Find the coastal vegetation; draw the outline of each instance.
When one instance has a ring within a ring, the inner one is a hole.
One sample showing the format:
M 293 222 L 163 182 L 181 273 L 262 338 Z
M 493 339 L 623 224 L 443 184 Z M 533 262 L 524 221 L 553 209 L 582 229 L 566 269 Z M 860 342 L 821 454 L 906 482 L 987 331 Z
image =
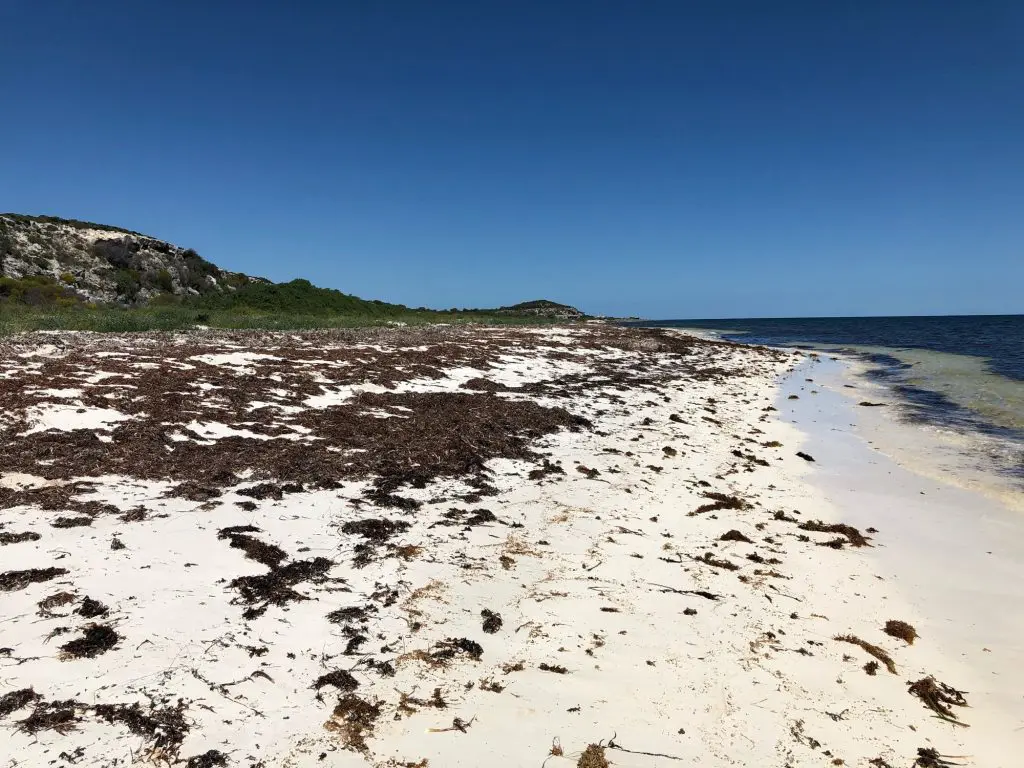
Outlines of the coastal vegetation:
M 0 335 L 37 330 L 69 330 L 107 332 L 171 331 L 203 326 L 227 329 L 262 329 L 293 330 L 339 327 L 361 327 L 392 324 L 418 325 L 434 323 L 462 324 L 475 323 L 532 324 L 557 322 L 561 317 L 528 312 L 520 313 L 510 310 L 467 309 L 434 310 L 359 298 L 336 290 L 316 287 L 304 279 L 287 283 L 251 282 L 231 293 L 184 297 L 161 293 L 142 305 L 89 302 L 65 283 L 45 276 L 32 276 L 22 278 L 0 277 Z M 138 290 L 134 275 L 127 273 L 117 279 L 124 282 L 126 294 Z
M 104 332 L 169 331 L 205 326 L 227 329 L 263 329 L 294 330 L 336 327 L 359 327 L 389 324 L 544 323 L 585 318 L 576 308 L 543 299 L 492 309 L 432 309 L 365 299 L 335 289 L 321 288 L 302 278 L 282 283 L 222 269 L 190 248 L 183 248 L 125 229 L 71 219 L 0 213 L 0 335 L 37 330 L 71 330 Z

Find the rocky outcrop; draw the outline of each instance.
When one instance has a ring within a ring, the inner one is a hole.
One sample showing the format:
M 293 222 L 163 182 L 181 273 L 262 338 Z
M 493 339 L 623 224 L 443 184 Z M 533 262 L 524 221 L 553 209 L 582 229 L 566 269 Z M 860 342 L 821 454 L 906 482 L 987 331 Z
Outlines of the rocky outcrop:
M 199 256 L 194 250 L 180 247 L 139 233 L 103 225 L 51 217 L 0 213 L 0 277 L 17 279 L 26 278 L 49 278 L 87 301 L 102 303 L 141 304 L 157 299 L 162 295 L 182 297 L 232 291 L 258 278 L 223 270 Z
M 512 306 L 502 307 L 497 310 L 497 314 L 546 317 L 566 320 L 577 320 L 585 317 L 584 313 L 574 307 L 547 300 L 537 300 L 520 303 Z

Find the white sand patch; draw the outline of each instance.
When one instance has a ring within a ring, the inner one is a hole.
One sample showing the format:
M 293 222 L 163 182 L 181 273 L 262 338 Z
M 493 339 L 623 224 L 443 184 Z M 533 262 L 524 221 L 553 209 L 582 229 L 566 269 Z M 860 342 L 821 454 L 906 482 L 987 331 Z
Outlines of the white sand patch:
M 37 389 L 27 390 L 27 394 L 59 398 L 78 398 L 83 394 L 83 390 L 75 388 L 63 388 L 61 389 Z
M 45 404 L 47 405 L 31 406 L 25 412 L 32 427 L 23 434 L 32 434 L 49 430 L 71 431 L 81 429 L 110 430 L 118 423 L 132 418 L 114 409 L 87 407 L 80 404 Z
M 243 351 L 239 351 L 230 353 L 197 355 L 189 358 L 209 365 L 241 368 L 245 368 L 248 364 L 262 360 L 279 360 L 283 358 L 272 355 Z
M 282 425 L 293 432 L 280 435 L 266 435 L 246 429 L 235 428 L 218 422 L 206 422 L 192 421 L 185 428 L 204 440 L 213 441 L 227 437 L 241 437 L 250 439 L 263 440 L 281 439 L 288 440 L 300 440 L 310 433 L 310 429 L 295 425 Z
M 0 475 L 0 487 L 12 490 L 24 490 L 47 487 L 58 483 L 39 476 L 18 472 L 10 472 Z
M 86 384 L 95 385 L 100 383 L 110 378 L 122 377 L 126 375 L 122 373 L 100 371 L 90 375 L 84 380 Z
M 336 387 L 319 395 L 310 396 L 303 401 L 304 405 L 310 408 L 320 409 L 342 404 L 352 399 L 362 392 L 379 393 L 394 391 L 384 387 L 367 382 L 362 384 Z
M 51 344 L 46 344 L 24 352 L 18 353 L 17 356 L 22 358 L 41 357 L 50 357 L 60 352 L 60 348 Z

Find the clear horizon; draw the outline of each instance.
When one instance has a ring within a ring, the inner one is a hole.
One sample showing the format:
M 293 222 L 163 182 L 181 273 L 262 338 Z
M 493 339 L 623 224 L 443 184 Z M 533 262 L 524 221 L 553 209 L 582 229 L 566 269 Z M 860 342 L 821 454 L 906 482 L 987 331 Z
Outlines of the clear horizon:
M 0 13 L 9 38 L 0 55 L 7 109 L 0 167 L 0 209 L 119 225 L 191 248 L 225 268 L 285 281 L 300 277 L 356 295 L 415 306 L 496 306 L 545 297 L 597 314 L 665 319 L 720 319 L 1017 314 L 1024 312 L 1024 109 L 1024 6 L 1010 2 L 887 4 L 785 2 L 712 5 L 527 2 L 493 8 L 465 2 L 366 4 L 305 2 L 300 13 L 261 0 L 236 9 L 189 0 L 161 8 L 115 0 L 98 4 L 8 2 Z

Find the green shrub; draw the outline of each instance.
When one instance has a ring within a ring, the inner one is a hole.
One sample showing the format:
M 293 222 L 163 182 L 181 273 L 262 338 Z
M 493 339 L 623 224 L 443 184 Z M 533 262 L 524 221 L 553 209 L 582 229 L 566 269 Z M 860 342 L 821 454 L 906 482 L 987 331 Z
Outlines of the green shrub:
M 173 281 L 171 273 L 166 269 L 160 269 L 157 274 L 155 280 L 156 286 L 168 293 L 173 291 Z
M 141 283 L 139 274 L 136 270 L 128 269 L 119 269 L 115 276 L 115 282 L 117 294 L 128 301 L 134 301 L 136 298 L 141 288 Z
M 68 285 L 72 285 L 76 282 L 76 278 L 73 274 L 68 272 L 64 272 L 59 276 L 62 282 Z

